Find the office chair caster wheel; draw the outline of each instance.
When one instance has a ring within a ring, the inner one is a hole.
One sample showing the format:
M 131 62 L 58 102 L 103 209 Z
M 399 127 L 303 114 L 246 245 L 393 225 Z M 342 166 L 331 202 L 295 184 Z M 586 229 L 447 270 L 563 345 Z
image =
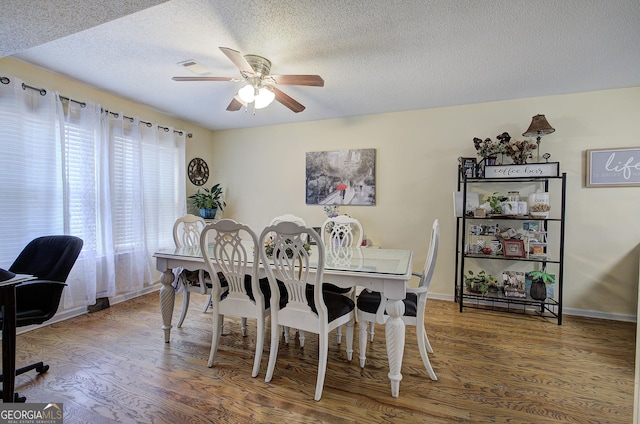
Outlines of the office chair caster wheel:
M 35 368 L 35 370 L 39 375 L 47 372 L 49 369 L 50 368 L 49 365 L 46 365 L 42 364 L 44 365 Z

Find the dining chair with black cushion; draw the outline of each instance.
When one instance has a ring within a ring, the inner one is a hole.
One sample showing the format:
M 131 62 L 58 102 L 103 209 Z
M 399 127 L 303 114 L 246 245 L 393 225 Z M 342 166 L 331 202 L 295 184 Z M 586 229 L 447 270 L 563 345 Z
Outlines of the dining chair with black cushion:
M 36 279 L 21 283 L 16 286 L 16 327 L 42 324 L 52 318 L 57 312 L 66 280 L 78 257 L 83 245 L 83 240 L 77 237 L 68 235 L 41 236 L 28 243 L 9 268 L 12 273 L 34 275 Z M 16 376 L 34 369 L 39 375 L 48 371 L 49 366 L 41 361 L 16 369 Z M 0 326 L 3 325 L 3 317 L 0 311 Z
M 306 226 L 306 223 L 304 219 L 291 213 L 280 215 L 275 217 L 270 221 L 269 225 L 275 225 L 281 222 L 293 222 L 297 224 L 302 226 Z M 290 337 L 289 328 L 283 325 L 282 331 L 285 341 L 288 344 L 290 341 Z M 300 331 L 299 329 L 296 329 L 299 334 L 299 339 L 300 347 L 304 347 L 305 339 L 304 331 Z
M 433 221 L 428 253 L 423 272 L 412 274 L 420 279 L 417 287 L 406 286 L 406 297 L 403 302 L 406 309 L 402 318 L 405 324 L 415 326 L 419 351 L 424 365 L 431 379 L 435 381 L 437 378 L 429 360 L 427 353 L 433 353 L 425 327 L 425 314 L 428 290 L 432 279 L 436 263 L 440 236 L 439 220 Z M 359 323 L 359 335 L 360 365 L 364 368 L 366 360 L 367 332 L 367 325 L 369 321 L 384 325 L 388 318 L 386 311 L 386 299 L 378 292 L 365 289 L 359 295 L 357 301 L 357 312 Z
M 347 325 L 346 338 L 347 359 L 352 360 L 353 330 L 355 316 L 354 303 L 349 297 L 340 294 L 328 292 L 322 289 L 325 258 L 325 249 L 320 237 L 313 229 L 290 222 L 282 222 L 276 225 L 265 227 L 259 240 L 261 247 L 269 237 L 273 237 L 273 254 L 269 258 L 264 249 L 259 249 L 262 263 L 270 265 L 264 267 L 271 287 L 271 343 L 269 360 L 265 382 L 271 382 L 274 373 L 279 345 L 279 325 L 292 327 L 319 335 L 319 353 L 315 400 L 321 400 L 327 365 L 329 332 L 342 325 Z M 283 308 L 279 308 L 279 281 L 283 283 L 288 297 L 287 303 Z M 312 261 L 305 245 L 308 241 L 317 243 L 316 258 Z M 308 290 L 307 286 L 313 286 L 312 296 Z
M 211 279 L 208 273 L 201 269 L 192 270 L 180 269 L 177 277 L 178 283 L 177 292 L 183 291 L 183 301 L 182 310 L 177 324 L 177 328 L 181 328 L 186 317 L 190 302 L 190 293 L 196 293 L 207 296 L 202 312 L 205 313 L 211 305 Z M 187 247 L 198 247 L 200 242 L 200 235 L 207 222 L 202 218 L 191 214 L 188 214 L 175 221 L 173 229 L 173 237 L 176 248 Z
M 339 260 L 344 256 L 342 252 L 348 252 L 350 248 L 360 247 L 362 244 L 364 233 L 362 225 L 358 220 L 347 215 L 339 215 L 327 218 L 322 225 L 320 234 L 324 244 L 327 257 L 335 260 Z M 356 298 L 356 287 L 346 288 L 339 287 L 329 282 L 325 282 L 323 288 L 325 290 L 350 296 L 355 302 Z M 337 330 L 337 343 L 341 345 L 342 334 L 342 330 L 340 326 Z
M 242 335 L 246 336 L 246 318 L 257 319 L 256 343 L 252 378 L 258 375 L 263 350 L 265 331 L 265 319 L 270 313 L 271 288 L 266 277 L 258 279 L 259 250 L 256 235 L 250 227 L 230 219 L 223 219 L 204 227 L 200 239 L 200 247 L 209 274 L 214 276 L 211 292 L 213 319 L 213 331 L 208 366 L 212 368 L 218 349 L 225 315 L 236 316 L 242 318 Z M 287 296 L 283 285 L 280 285 L 280 308 L 287 303 Z M 227 288 L 222 287 L 219 275 L 223 275 Z M 222 289 L 226 290 L 226 296 L 221 296 Z

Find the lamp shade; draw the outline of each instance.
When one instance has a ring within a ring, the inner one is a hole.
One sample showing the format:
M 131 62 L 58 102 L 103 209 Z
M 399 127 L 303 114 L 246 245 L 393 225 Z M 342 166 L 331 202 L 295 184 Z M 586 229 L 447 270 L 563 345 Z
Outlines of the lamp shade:
M 254 101 L 255 93 L 255 89 L 252 85 L 248 84 L 247 84 L 238 91 L 238 95 L 242 101 L 243 101 L 248 104 Z
M 545 117 L 545 115 L 540 114 L 533 116 L 532 121 L 528 129 L 521 135 L 528 137 L 535 137 L 549 134 L 554 132 L 555 130 L 548 122 Z
M 275 98 L 274 92 L 270 90 L 266 87 L 263 87 L 259 89 L 258 95 L 255 96 L 255 109 L 261 109 L 267 107 Z

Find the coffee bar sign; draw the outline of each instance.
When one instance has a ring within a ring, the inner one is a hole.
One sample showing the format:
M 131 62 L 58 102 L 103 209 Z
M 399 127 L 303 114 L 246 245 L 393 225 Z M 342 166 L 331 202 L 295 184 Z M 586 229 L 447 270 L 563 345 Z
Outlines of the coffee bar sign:
M 640 148 L 621 148 L 619 149 L 599 149 L 587 150 L 587 160 L 586 187 L 628 186 L 640 186 Z
M 548 163 L 538 163 L 517 165 L 515 164 L 507 165 L 485 166 L 484 175 L 485 178 L 505 178 L 528 177 L 557 177 L 559 174 L 559 162 L 550 162 Z

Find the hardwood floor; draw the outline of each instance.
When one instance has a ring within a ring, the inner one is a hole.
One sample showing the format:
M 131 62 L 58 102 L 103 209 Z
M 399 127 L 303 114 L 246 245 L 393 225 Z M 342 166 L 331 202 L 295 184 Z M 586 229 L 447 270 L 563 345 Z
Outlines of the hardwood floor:
M 376 340 L 368 345 L 366 369 L 358 367 L 356 337 L 353 361 L 347 363 L 343 345 L 339 347 L 331 336 L 328 366 L 322 401 L 313 401 L 317 367 L 317 336 L 308 334 L 304 349 L 300 349 L 297 339 L 287 346 L 281 341 L 274 379 L 268 384 L 263 381 L 269 353 L 268 329 L 259 377 L 251 378 L 256 322 L 249 320 L 248 337 L 241 337 L 239 320 L 228 318 L 214 368 L 206 368 L 209 350 L 211 313 L 200 313 L 205 297 L 194 295 L 183 329 L 172 328 L 171 343 L 164 344 L 157 292 L 100 311 L 19 335 L 17 361 L 18 365 L 44 358 L 52 368 L 43 376 L 35 376 L 33 372 L 17 377 L 17 390 L 31 402 L 63 402 L 66 423 L 244 423 L 249 422 L 302 423 L 319 422 L 446 423 L 631 423 L 633 411 L 635 324 L 565 316 L 564 326 L 537 318 L 470 310 L 460 314 L 453 302 L 428 300 L 428 333 L 435 353 L 429 356 L 440 381 L 431 381 L 421 363 L 413 327 L 408 327 L 399 399 L 390 396 L 383 326 L 377 326 Z M 177 296 L 174 324 L 179 316 L 181 298 Z

